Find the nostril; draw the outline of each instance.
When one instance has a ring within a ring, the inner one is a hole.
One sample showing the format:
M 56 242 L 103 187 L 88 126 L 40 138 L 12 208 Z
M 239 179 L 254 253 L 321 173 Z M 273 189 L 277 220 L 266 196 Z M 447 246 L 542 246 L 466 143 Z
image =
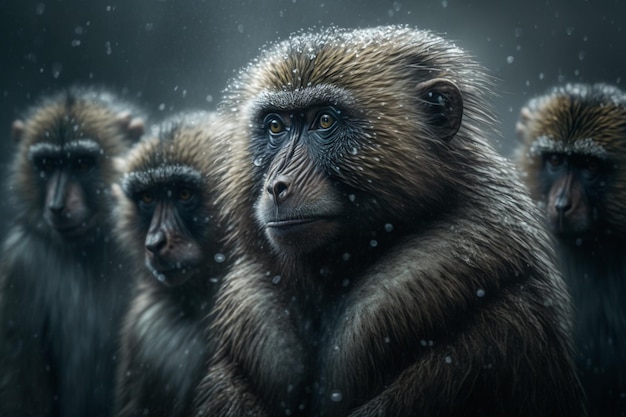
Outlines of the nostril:
M 161 249 L 165 246 L 166 242 L 165 234 L 161 231 L 157 231 L 159 232 L 149 233 L 146 237 L 145 246 L 147 250 L 154 254 L 158 254 Z
M 567 197 L 559 197 L 555 203 L 555 209 L 560 213 L 564 213 L 568 211 L 572 207 L 571 202 Z
M 279 181 L 273 184 L 273 194 L 276 196 L 280 196 L 285 194 L 288 188 L 287 184 L 284 182 Z
M 48 210 L 49 210 L 54 214 L 59 214 L 63 211 L 64 207 L 63 205 L 59 204 L 51 204 L 48 206 Z
M 268 185 L 267 190 L 273 197 L 277 203 L 282 201 L 288 197 L 288 193 L 290 184 L 290 179 L 285 176 L 279 176 L 273 181 Z
M 146 244 L 146 249 L 150 252 L 154 254 L 156 254 L 157 253 L 159 249 L 159 245 L 155 243 L 149 243 L 151 244 Z

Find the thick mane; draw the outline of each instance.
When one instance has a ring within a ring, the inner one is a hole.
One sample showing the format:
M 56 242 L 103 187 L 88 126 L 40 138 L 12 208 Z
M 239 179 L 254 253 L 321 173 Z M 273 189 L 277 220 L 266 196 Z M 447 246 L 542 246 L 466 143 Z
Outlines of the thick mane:
M 457 415 L 562 415 L 581 410 L 570 354 L 568 295 L 553 263 L 554 253 L 538 212 L 516 175 L 511 163 L 498 155 L 489 142 L 496 131 L 489 98 L 493 84 L 486 71 L 466 52 L 432 33 L 403 26 L 386 26 L 352 31 L 333 28 L 310 34 L 300 34 L 270 46 L 231 83 L 219 110 L 235 121 L 229 172 L 221 198 L 233 233 L 228 240 L 241 249 L 216 303 L 214 331 L 221 345 L 199 390 L 202 411 L 222 415 L 242 415 L 264 409 L 272 416 L 304 409 L 305 415 L 409 415 L 413 413 Z M 559 386 L 556 400 L 545 395 L 546 384 Z

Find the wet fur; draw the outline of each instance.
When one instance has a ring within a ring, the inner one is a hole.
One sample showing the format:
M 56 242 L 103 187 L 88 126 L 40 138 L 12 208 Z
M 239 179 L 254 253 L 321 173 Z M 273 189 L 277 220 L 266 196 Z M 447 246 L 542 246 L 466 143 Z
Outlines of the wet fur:
M 137 109 L 104 90 L 78 87 L 73 87 L 57 94 L 45 97 L 25 114 L 25 122 L 9 177 L 9 193 L 14 211 L 13 225 L 4 242 L 0 270 L 1 299 L 0 324 L 0 415 L 41 416 L 110 416 L 113 397 L 113 370 L 116 364 L 118 335 L 122 314 L 126 308 L 131 286 L 125 256 L 117 251 L 110 235 L 110 186 L 117 174 L 110 159 L 129 148 L 136 135 L 127 128 L 129 120 L 120 114 L 141 115 Z M 28 154 L 29 145 L 43 140 L 61 143 L 83 137 L 97 141 L 103 150 L 98 177 L 86 191 L 88 200 L 98 207 L 96 226 L 78 241 L 65 240 L 44 222 L 42 215 L 44 197 Z
M 224 106 L 240 122 L 239 134 L 233 140 L 234 157 L 223 200 L 233 226 L 232 243 L 243 250 L 216 303 L 213 330 L 221 343 L 201 384 L 197 399 L 199 414 L 225 416 L 290 414 L 323 416 L 426 415 L 454 416 L 515 415 L 570 416 L 584 414 L 571 357 L 569 298 L 553 262 L 553 250 L 535 209 L 508 162 L 499 157 L 483 137 L 494 129 L 486 94 L 492 87 L 478 64 L 462 50 L 429 33 L 404 27 L 383 27 L 351 31 L 333 30 L 295 36 L 268 49 L 243 72 L 227 91 Z M 345 192 L 344 231 L 329 245 L 307 252 L 277 250 L 264 236 L 255 212 L 270 162 L 257 159 L 261 146 L 257 114 L 265 107 L 296 110 L 327 101 L 340 106 L 351 134 L 329 145 L 327 160 L 321 152 L 309 155 L 320 169 L 304 180 L 303 199 L 329 183 Z M 420 102 L 420 82 L 439 77 L 459 86 L 464 103 L 463 122 L 455 137 L 442 139 L 425 102 Z
M 203 334 L 207 324 L 204 320 L 211 310 L 214 294 L 228 262 L 215 262 L 215 255 L 228 256 L 221 248 L 222 232 L 218 223 L 212 189 L 221 181 L 223 161 L 227 156 L 225 143 L 219 136 L 227 131 L 221 119 L 209 114 L 191 112 L 172 117 L 158 126 L 150 137 L 139 143 L 121 163 L 123 173 L 144 176 L 146 182 L 171 186 L 176 180 L 175 174 L 190 176 L 181 166 L 191 167 L 202 174 L 200 187 L 202 205 L 194 214 L 199 220 L 196 230 L 202 230 L 205 262 L 200 273 L 178 286 L 170 287 L 159 281 L 145 266 L 145 227 L 140 227 L 141 222 L 135 201 L 120 193 L 116 216 L 118 220 L 116 234 L 121 244 L 133 257 L 137 282 L 131 308 L 124 321 L 122 336 L 121 365 L 118 373 L 117 416 L 142 416 L 147 411 L 150 416 L 188 416 L 196 387 L 206 360 L 213 350 L 213 342 Z
M 594 230 L 589 234 L 557 239 L 560 264 L 573 297 L 575 312 L 574 332 L 577 351 L 576 359 L 580 376 L 589 400 L 590 414 L 595 416 L 614 415 L 626 415 L 626 312 L 624 301 L 626 297 L 626 259 L 624 250 L 626 231 L 626 223 L 624 219 L 626 174 L 622 161 L 626 152 L 626 95 L 616 87 L 604 84 L 570 84 L 556 87 L 545 94 L 531 99 L 521 113 L 518 129 L 521 143 L 517 151 L 517 159 L 525 181 L 531 190 L 533 197 L 542 207 L 546 205 L 546 197 L 543 193 L 542 152 L 569 152 L 573 154 L 594 156 L 602 159 L 611 169 L 607 181 L 594 193 L 597 197 L 595 204 L 596 219 Z

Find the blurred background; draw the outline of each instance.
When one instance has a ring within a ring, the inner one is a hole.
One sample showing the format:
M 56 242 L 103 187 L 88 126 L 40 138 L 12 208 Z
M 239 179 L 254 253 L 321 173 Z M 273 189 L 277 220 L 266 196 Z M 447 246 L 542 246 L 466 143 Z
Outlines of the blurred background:
M 566 0 L 484 1 L 438 0 L 419 1 L 361 0 L 186 0 L 62 1 L 0 0 L 0 168 L 4 169 L 14 148 L 10 136 L 10 123 L 40 94 L 76 82 L 103 85 L 125 93 L 158 117 L 189 108 L 214 109 L 229 79 L 259 53 L 260 49 L 295 32 L 334 25 L 353 28 L 387 24 L 407 24 L 439 33 L 473 54 L 498 80 L 496 105 L 503 135 L 495 143 L 502 154 L 509 156 L 515 143 L 514 125 L 520 108 L 529 97 L 545 92 L 553 84 L 569 82 L 607 82 L 626 88 L 626 0 Z M 0 198 L 0 232 L 5 232 L 5 225 L 6 198 Z

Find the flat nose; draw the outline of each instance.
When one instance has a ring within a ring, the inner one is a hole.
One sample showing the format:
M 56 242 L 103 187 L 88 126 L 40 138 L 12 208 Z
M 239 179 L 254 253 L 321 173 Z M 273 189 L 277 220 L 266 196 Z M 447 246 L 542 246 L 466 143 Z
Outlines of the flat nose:
M 50 210 L 53 214 L 57 215 L 61 214 L 64 208 L 64 204 L 62 202 L 58 202 L 56 203 L 52 203 L 48 205 L 48 210 Z
M 66 197 L 68 186 L 68 175 L 62 170 L 56 170 L 54 173 L 49 182 L 46 201 L 48 210 L 56 215 L 61 214 L 65 207 Z
M 555 203 L 555 208 L 558 213 L 562 215 L 563 214 L 570 210 L 572 207 L 571 199 L 566 195 L 562 195 L 557 198 L 557 199 Z
M 152 253 L 152 254 L 157 255 L 161 252 L 166 245 L 167 241 L 166 240 L 166 236 L 164 232 L 160 230 L 153 233 L 149 233 L 146 238 L 145 245 L 146 249 Z
M 271 194 L 274 200 L 275 204 L 279 204 L 285 201 L 289 196 L 290 192 L 291 179 L 287 176 L 283 175 L 279 175 L 274 179 L 267 185 L 267 190 L 269 194 Z

